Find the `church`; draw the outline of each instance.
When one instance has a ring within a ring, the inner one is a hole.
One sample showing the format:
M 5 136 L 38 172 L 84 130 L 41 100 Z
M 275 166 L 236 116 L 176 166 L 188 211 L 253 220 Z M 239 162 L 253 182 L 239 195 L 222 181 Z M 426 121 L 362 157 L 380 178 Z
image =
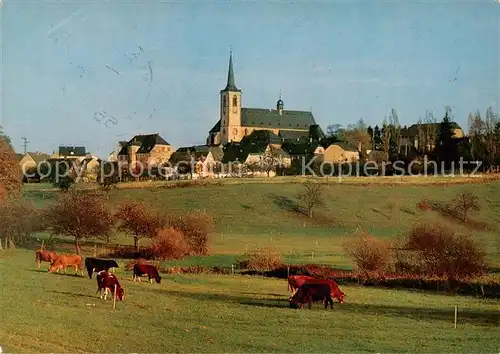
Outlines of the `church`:
M 316 124 L 313 114 L 307 111 L 284 110 L 284 101 L 280 97 L 276 104 L 276 109 L 248 108 L 242 108 L 242 91 L 236 87 L 233 67 L 232 54 L 230 54 L 227 82 L 226 87 L 220 91 L 220 118 L 210 131 L 207 140 L 207 145 L 212 146 L 224 145 L 234 142 L 240 142 L 245 136 L 250 135 L 253 131 L 262 130 L 270 131 L 279 138 L 282 142 L 299 139 L 303 137 L 308 137 L 309 131 L 309 127 Z

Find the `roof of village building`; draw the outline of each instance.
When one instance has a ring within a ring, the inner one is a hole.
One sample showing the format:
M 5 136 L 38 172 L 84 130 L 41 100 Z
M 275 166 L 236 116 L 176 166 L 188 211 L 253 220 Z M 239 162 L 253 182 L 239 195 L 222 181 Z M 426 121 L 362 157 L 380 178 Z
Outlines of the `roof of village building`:
M 82 157 L 86 155 L 86 151 L 85 147 L 77 146 L 59 146 L 59 155 L 64 156 L 69 156 Z
M 291 142 L 286 142 L 282 145 L 282 149 L 290 155 L 293 156 L 299 156 L 304 155 L 313 154 L 314 152 L 320 145 L 318 142 L 314 141 L 310 142 L 311 141 L 305 142 L 303 141 L 298 143 L 290 141 Z
M 140 146 L 137 152 L 138 154 L 145 153 L 149 153 L 157 145 L 171 145 L 166 141 L 158 134 L 149 134 L 147 135 L 136 135 L 126 144 L 121 143 L 122 147 L 118 155 L 128 155 L 128 151 L 127 146 Z
M 419 133 L 419 124 L 414 124 L 409 127 L 410 128 L 404 129 L 403 130 L 402 135 L 406 137 L 417 137 Z M 434 130 L 435 134 L 438 135 L 440 134 L 441 123 L 428 123 L 426 124 L 420 124 L 420 125 L 424 131 L 429 128 Z M 450 125 L 452 129 L 462 129 L 457 123 L 452 121 Z
M 33 152 L 27 152 L 26 155 L 22 155 L 21 158 L 25 156 L 30 156 L 37 164 L 47 160 L 50 159 L 50 155 L 46 154 L 47 153 Z

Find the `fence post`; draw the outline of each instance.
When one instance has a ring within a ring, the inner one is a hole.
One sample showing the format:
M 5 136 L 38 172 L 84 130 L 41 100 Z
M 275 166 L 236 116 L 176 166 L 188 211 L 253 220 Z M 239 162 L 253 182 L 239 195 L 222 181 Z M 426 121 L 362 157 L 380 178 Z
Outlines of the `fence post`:
M 113 304 L 113 309 L 117 308 L 116 307 L 116 298 L 117 286 L 115 283 L 114 288 Z
M 454 327 L 456 330 L 457 324 L 457 306 L 455 306 L 455 310 L 454 321 Z
M 232 275 L 234 275 L 234 264 L 230 265 L 232 266 Z
M 97 252 L 96 245 L 94 242 L 94 252 L 93 256 L 96 257 L 97 256 Z
M 44 248 L 44 239 L 42 239 L 41 250 L 45 249 Z

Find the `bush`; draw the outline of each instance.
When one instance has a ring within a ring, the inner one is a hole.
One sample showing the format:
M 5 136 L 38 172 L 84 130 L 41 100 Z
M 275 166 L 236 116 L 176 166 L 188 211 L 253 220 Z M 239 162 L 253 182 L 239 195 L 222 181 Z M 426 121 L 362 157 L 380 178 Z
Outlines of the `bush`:
M 374 276 L 382 274 L 388 270 L 391 260 L 391 253 L 389 243 L 383 240 L 378 239 L 358 228 L 344 243 L 343 246 L 346 253 L 353 258 L 359 272 L 366 275 Z
M 445 277 L 450 280 L 455 280 L 483 274 L 486 268 L 485 253 L 482 246 L 467 236 L 457 236 L 452 228 L 439 224 L 427 224 L 421 223 L 414 226 L 411 230 L 406 241 L 403 245 L 407 255 L 407 259 L 411 257 L 411 261 L 406 260 L 402 262 L 408 266 L 408 270 L 414 273 L 429 276 L 436 276 Z
M 265 270 L 271 270 L 280 266 L 281 264 L 281 256 L 279 252 L 274 248 L 268 248 L 259 248 L 251 251 L 244 256 L 247 260 L 246 266 L 248 270 L 260 271 Z
M 24 199 L 16 197 L 11 197 L 0 201 L 0 239 L 4 239 L 11 247 L 15 247 L 15 243 L 23 243 L 29 240 L 31 234 L 38 231 L 42 231 L 45 226 L 44 221 L 45 221 L 43 213 L 35 207 L 33 203 Z
M 181 232 L 184 236 L 190 250 L 189 255 L 208 255 L 210 251 L 209 246 L 209 234 L 212 230 L 213 226 L 213 221 L 211 217 L 205 213 L 195 212 L 181 215 L 169 215 L 167 218 L 166 225 Z
M 420 210 L 425 211 L 432 210 L 432 206 L 427 200 L 423 200 L 418 203 L 417 202 L 417 206 Z
M 190 248 L 186 240 L 184 235 L 181 231 L 171 228 L 165 228 L 158 231 L 151 249 L 153 256 L 160 259 L 181 259 L 190 253 Z

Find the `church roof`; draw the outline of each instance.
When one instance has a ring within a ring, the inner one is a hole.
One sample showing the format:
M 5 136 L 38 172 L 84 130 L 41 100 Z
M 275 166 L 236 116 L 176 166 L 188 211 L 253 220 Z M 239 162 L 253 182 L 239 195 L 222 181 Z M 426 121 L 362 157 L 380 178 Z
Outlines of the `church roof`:
M 220 122 L 221 124 L 220 118 L 219 120 L 209 132 L 210 133 L 215 133 L 220 132 Z
M 311 112 L 287 110 L 283 110 L 281 116 L 277 110 L 271 109 L 247 108 L 241 108 L 242 122 L 242 126 L 259 127 L 270 129 L 293 129 L 308 130 L 309 126 L 317 124 Z

